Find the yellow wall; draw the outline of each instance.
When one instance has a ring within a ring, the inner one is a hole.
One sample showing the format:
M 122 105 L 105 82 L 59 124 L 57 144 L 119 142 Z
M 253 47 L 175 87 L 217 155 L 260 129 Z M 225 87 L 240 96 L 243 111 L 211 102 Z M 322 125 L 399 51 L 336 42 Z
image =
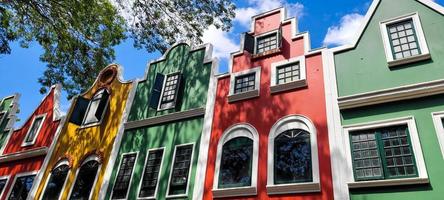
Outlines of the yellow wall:
M 92 199 L 98 199 L 100 188 L 113 145 L 116 136 L 118 131 L 129 93 L 132 87 L 132 83 L 122 83 L 118 80 L 117 76 L 110 85 L 110 102 L 101 124 L 93 127 L 82 128 L 72 123 L 66 122 L 61 132 L 53 153 L 47 156 L 51 156 L 48 166 L 45 170 L 42 179 L 39 184 L 35 198 L 40 199 L 49 176 L 50 171 L 61 158 L 66 157 L 70 158 L 70 162 L 71 168 L 68 175 L 68 179 L 66 184 L 62 191 L 62 199 L 68 199 L 69 192 L 75 181 L 75 176 L 78 169 L 82 163 L 82 159 L 94 152 L 99 151 L 103 156 L 103 160 L 98 172 L 98 177 L 93 190 Z M 90 99 L 100 88 L 97 83 L 88 91 L 81 96 Z M 71 113 L 69 113 L 68 120 Z

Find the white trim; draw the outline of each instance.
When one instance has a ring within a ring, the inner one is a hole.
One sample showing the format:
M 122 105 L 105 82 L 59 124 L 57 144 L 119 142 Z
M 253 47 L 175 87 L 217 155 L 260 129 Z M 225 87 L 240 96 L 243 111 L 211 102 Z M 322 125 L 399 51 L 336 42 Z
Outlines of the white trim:
M 189 189 L 190 179 L 193 165 L 193 161 L 195 152 L 195 144 L 193 143 L 185 143 L 187 144 L 183 144 L 175 145 L 173 156 L 173 158 L 170 170 L 168 182 L 167 186 L 166 197 L 164 198 L 178 198 L 187 197 L 189 193 L 188 194 Z M 176 152 L 177 148 L 183 146 L 189 146 L 187 145 L 192 145 L 192 152 L 190 161 L 190 165 L 188 173 L 187 183 L 186 186 L 186 190 L 184 194 L 170 195 L 169 194 L 171 178 L 172 178 L 172 174 L 174 167 Z
M 215 75 L 217 71 L 218 67 L 218 60 L 213 58 L 212 62 L 211 73 L 209 83 L 209 87 L 207 93 L 207 99 L 202 131 L 200 142 L 199 153 L 197 154 L 198 158 L 198 162 L 194 181 L 193 200 L 202 200 L 204 192 L 204 187 L 202 187 L 205 183 L 206 172 L 208 161 L 208 155 L 210 146 L 210 142 L 213 120 L 216 95 L 217 95 L 218 81 Z
M 175 94 L 174 98 L 174 102 L 169 102 L 167 106 L 168 107 L 162 108 L 159 107 L 162 105 L 162 100 L 166 86 L 166 82 L 168 78 L 168 76 L 179 75 L 179 78 L 182 74 L 182 71 L 175 71 L 164 75 L 164 79 L 163 81 L 162 88 L 158 103 L 157 108 L 157 112 L 166 110 L 173 109 L 176 107 L 178 95 L 178 88 L 180 88 L 182 83 L 181 82 L 177 82 Z
M 232 102 L 258 97 L 260 92 L 260 87 L 261 67 L 259 66 L 253 68 L 234 73 L 231 74 L 230 79 L 230 88 L 228 98 L 228 102 Z M 250 91 L 238 93 L 235 93 L 235 81 L 238 76 L 249 75 L 247 74 L 252 74 L 254 73 L 255 75 L 255 89 Z
M 348 172 L 347 183 L 349 188 L 359 188 L 366 187 L 385 186 L 398 185 L 413 184 L 428 183 L 428 177 L 424 159 L 422 152 L 419 138 L 414 117 L 413 116 L 377 121 L 350 125 L 344 126 L 344 144 L 349 144 L 344 146 L 343 150 L 346 152 L 346 162 L 342 164 L 345 169 L 346 167 Z M 414 154 L 417 169 L 418 173 L 418 177 L 412 178 L 404 178 L 385 180 L 357 181 L 354 178 L 354 173 L 352 165 L 352 160 L 350 144 L 350 137 L 349 139 L 350 132 L 370 129 L 381 128 L 385 127 L 396 126 L 397 125 L 407 125 L 408 127 L 411 144 Z
M 444 160 L 444 125 L 442 121 L 444 118 L 444 111 L 440 111 L 442 112 L 433 112 L 432 115 L 433 120 L 435 129 L 440 147 L 443 158 Z
M 271 93 L 275 93 L 294 89 L 307 86 L 306 75 L 306 71 L 305 56 L 301 56 L 297 57 L 291 58 L 290 59 L 277 62 L 271 64 L 271 72 L 270 91 Z M 279 84 L 277 84 L 277 68 L 281 66 L 288 65 L 294 63 L 299 63 L 299 76 L 300 76 L 299 80 L 295 80 L 290 82 Z
M 60 166 L 65 165 L 69 166 L 70 163 L 69 163 L 68 159 L 61 159 L 63 160 L 58 161 L 52 169 L 51 169 L 47 179 L 46 178 L 45 184 L 42 191 L 39 199 L 41 200 L 43 197 L 46 191 L 47 186 L 52 175 L 52 171 Z M 62 195 L 63 197 L 63 192 L 67 183 L 67 181 L 71 172 L 71 167 L 70 167 L 66 176 L 59 195 L 58 200 L 61 200 Z M 45 169 L 41 170 L 44 171 Z M 38 183 L 37 185 L 39 185 Z
M 142 127 L 157 125 L 166 123 L 170 123 L 172 122 L 190 118 L 203 116 L 205 113 L 206 109 L 204 108 L 194 108 L 196 109 L 192 109 L 180 112 L 176 112 L 159 116 L 151 117 L 146 119 L 135 121 L 131 121 L 124 123 L 124 126 L 125 130 L 137 128 Z
M 430 55 L 427 44 L 421 24 L 418 12 L 416 12 L 410 14 L 401 16 L 380 22 L 380 30 L 383 41 L 386 57 L 389 67 L 396 66 L 409 63 L 427 59 L 430 59 Z M 415 32 L 416 37 L 419 48 L 421 54 L 409 57 L 399 59 L 395 59 L 393 56 L 392 48 L 387 27 L 392 24 L 404 21 L 410 19 L 411 19 L 413 23 L 413 28 Z
M 238 196 L 249 196 L 257 194 L 257 185 L 258 165 L 259 143 L 259 136 L 256 129 L 252 125 L 245 123 L 240 123 L 233 125 L 226 130 L 224 132 L 219 140 L 217 148 L 217 153 L 214 177 L 213 187 L 212 191 L 215 198 L 227 197 Z M 227 142 L 238 137 L 245 137 L 250 138 L 253 142 L 252 162 L 251 179 L 251 185 L 243 187 L 227 188 L 219 189 L 218 186 L 219 179 L 220 165 L 222 155 L 223 145 Z
M 338 99 L 339 109 L 346 109 L 359 107 L 378 104 L 396 101 L 416 98 L 440 94 L 444 93 L 444 79 L 443 79 L 419 83 L 397 87 L 363 93 L 346 96 L 339 97 Z
M 276 38 L 276 49 L 279 49 L 279 42 L 283 41 L 282 40 L 283 36 L 281 35 L 282 38 L 279 38 L 279 28 L 277 29 L 263 33 L 259 34 L 255 36 L 254 37 L 254 55 L 258 55 L 257 48 L 257 40 L 260 38 L 274 34 L 275 34 Z M 258 54 L 266 53 L 267 51 L 265 51 Z M 274 49 L 270 49 L 269 51 Z
M 34 117 L 29 127 L 21 145 L 21 147 L 24 147 L 34 145 L 36 140 L 37 139 L 41 129 L 42 128 L 46 118 L 47 113 L 43 113 L 45 114 L 41 114 Z M 27 139 L 29 135 L 31 130 L 34 125 L 36 119 L 40 119 L 38 118 L 42 118 L 42 120 L 38 128 L 37 129 L 35 134 L 31 142 L 26 142 Z
M 40 148 L 35 148 L 28 150 L 22 151 L 6 154 L 0 156 L 0 163 L 4 163 L 14 161 L 28 158 L 45 155 L 48 153 L 48 147 L 38 147 Z
M 116 177 L 115 177 L 113 182 L 113 186 L 110 193 L 110 199 L 113 199 L 112 196 L 113 194 L 114 189 L 117 179 L 118 175 L 120 171 L 123 160 L 123 157 L 126 155 L 136 154 L 134 162 L 134 165 L 132 166 L 132 170 L 128 186 L 127 191 L 125 197 L 126 198 L 118 199 L 114 199 L 115 200 L 124 200 L 128 198 L 128 195 L 131 188 L 132 182 L 133 177 L 135 170 L 134 170 L 137 165 L 138 158 L 139 152 L 140 151 L 135 151 L 133 152 L 122 153 L 121 155 L 121 158 L 119 163 L 118 168 L 116 172 Z
M 148 150 L 146 156 L 145 160 L 143 164 L 143 169 L 138 187 L 136 196 L 138 197 L 135 199 L 141 200 L 156 199 L 157 197 L 160 179 L 161 175 L 160 177 L 163 167 L 164 160 L 165 154 L 165 147 L 161 147 L 157 148 L 153 148 Z M 139 197 L 146 169 L 146 165 L 148 161 L 149 156 L 151 151 L 156 151 L 158 150 L 162 150 L 162 155 L 161 162 L 159 167 L 159 171 L 158 175 L 157 180 L 155 191 L 153 196 L 147 197 Z
M 267 171 L 267 186 L 266 186 L 268 194 L 276 194 L 299 193 L 318 192 L 321 190 L 320 186 L 319 163 L 318 153 L 317 136 L 317 131 L 310 119 L 304 116 L 300 115 L 290 115 L 282 118 L 277 121 L 272 127 L 269 134 L 268 145 L 268 158 L 267 162 L 268 166 Z M 285 184 L 274 184 L 274 142 L 275 138 L 285 131 L 292 129 L 301 129 L 307 131 L 310 135 L 311 156 L 312 182 L 295 183 Z
M 2 191 L 0 191 L 0 198 L 3 199 L 3 196 L 8 185 L 10 181 L 10 176 L 12 175 L 4 175 L 6 176 L 2 176 L 1 175 L 0 180 L 4 180 L 6 179 L 5 185 Z
M 92 185 L 88 199 L 89 200 L 91 200 L 92 194 L 93 196 L 95 186 L 96 186 L 100 171 L 102 167 L 102 164 L 100 158 L 95 154 L 93 154 L 89 156 L 82 162 L 82 164 L 77 167 L 75 177 L 73 180 L 74 180 L 69 191 L 68 198 L 68 199 L 71 198 L 71 195 L 78 177 L 78 174 L 82 166 L 88 162 L 93 160 L 98 162 L 99 165 L 97 170 L 96 177 L 95 177 L 93 185 Z
M 16 174 L 14 177 L 14 179 L 11 185 L 10 186 L 9 190 L 5 199 L 9 199 L 9 198 L 11 194 L 17 179 L 25 176 L 29 176 L 34 175 L 34 178 L 32 186 L 33 184 L 34 186 L 36 182 L 35 181 L 36 176 L 38 172 L 39 171 L 28 171 L 30 172 L 25 172 Z M 29 198 L 29 195 L 31 191 L 32 187 L 31 185 L 31 187 L 28 193 L 27 198 Z M 6 190 L 6 185 L 5 188 Z

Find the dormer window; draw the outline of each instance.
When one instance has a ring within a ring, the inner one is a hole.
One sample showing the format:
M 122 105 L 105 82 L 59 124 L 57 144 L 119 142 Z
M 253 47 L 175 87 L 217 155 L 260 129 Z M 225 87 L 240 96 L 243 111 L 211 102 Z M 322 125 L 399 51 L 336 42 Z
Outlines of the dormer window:
M 182 74 L 179 72 L 175 72 L 170 74 L 164 75 L 160 73 L 157 73 L 155 81 L 151 92 L 150 103 L 150 107 L 159 111 L 164 110 L 176 108 L 178 104 L 178 99 L 182 82 Z
M 109 95 L 106 89 L 102 89 L 94 95 L 89 104 L 85 117 L 83 124 L 84 125 L 88 125 L 100 122 L 103 117 L 108 101 Z
M 280 51 L 280 49 L 282 46 L 282 29 L 281 27 L 278 29 L 256 35 L 252 35 L 255 33 L 245 33 L 244 37 L 243 50 L 247 51 L 254 56 L 253 57 L 253 58 L 260 57 L 260 56 L 269 55 Z
M 28 130 L 28 131 L 23 142 L 22 146 L 27 146 L 32 145 L 35 143 L 38 133 L 39 135 L 40 130 L 42 127 L 46 114 L 35 116 L 30 127 Z
M 272 33 L 262 36 L 256 38 L 256 54 L 262 53 L 273 49 L 276 49 L 278 46 L 277 32 L 272 32 Z

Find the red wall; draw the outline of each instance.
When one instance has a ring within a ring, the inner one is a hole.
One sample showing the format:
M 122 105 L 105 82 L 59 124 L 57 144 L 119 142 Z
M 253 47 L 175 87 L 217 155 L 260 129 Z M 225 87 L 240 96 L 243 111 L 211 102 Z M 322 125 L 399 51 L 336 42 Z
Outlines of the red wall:
M 308 38 L 291 39 L 291 27 L 296 24 L 286 23 L 283 27 L 283 39 L 282 53 L 252 60 L 247 53 L 234 57 L 232 72 L 236 72 L 255 67 L 261 66 L 260 91 L 260 97 L 232 103 L 228 103 L 227 98 L 230 86 L 230 77 L 221 78 L 218 82 L 214 116 L 205 183 L 204 199 L 212 199 L 212 192 L 218 141 L 225 130 L 236 123 L 249 123 L 257 129 L 259 136 L 258 179 L 257 186 L 258 192 L 257 196 L 243 197 L 235 197 L 230 199 L 333 199 L 332 182 L 330 163 L 330 154 L 329 150 L 325 102 L 322 57 L 320 53 L 310 56 L 306 56 L 306 63 L 307 87 L 276 94 L 270 94 L 270 84 L 271 64 L 283 60 L 304 55 L 304 41 Z M 269 196 L 266 191 L 267 177 L 267 167 L 268 135 L 272 126 L 281 118 L 293 114 L 305 115 L 313 122 L 317 130 L 317 137 L 320 174 L 321 192 L 296 194 L 273 195 Z M 255 21 L 255 28 L 260 34 L 278 28 L 281 21 L 280 12 Z

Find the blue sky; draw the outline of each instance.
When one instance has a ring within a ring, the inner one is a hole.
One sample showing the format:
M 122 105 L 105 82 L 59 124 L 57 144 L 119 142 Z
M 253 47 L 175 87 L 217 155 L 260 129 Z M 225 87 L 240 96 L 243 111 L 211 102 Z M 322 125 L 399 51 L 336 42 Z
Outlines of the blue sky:
M 237 8 L 232 30 L 228 33 L 217 30 L 211 27 L 204 33 L 203 42 L 211 42 L 214 46 L 214 56 L 219 57 L 220 61 L 220 71 L 223 72 L 227 70 L 227 60 L 229 53 L 239 49 L 238 45 L 241 33 L 249 30 L 251 16 L 281 6 L 287 7 L 289 15 L 297 17 L 298 21 L 299 31 L 309 31 L 311 39 L 312 49 L 326 45 L 330 47 L 340 45 L 348 42 L 362 22 L 363 18 L 372 0 L 332 0 L 332 1 L 320 0 L 234 0 Z M 21 93 L 19 118 L 22 120 L 15 124 L 16 127 L 22 124 L 40 102 L 44 95 L 39 93 L 40 84 L 36 81 L 42 74 L 45 68 L 46 64 L 39 61 L 39 57 L 42 53 L 42 50 L 36 42 L 27 49 L 20 48 L 18 44 L 12 43 L 12 53 L 9 55 L 0 55 L 0 73 L 2 76 L 2 82 L 7 84 L 2 86 L 0 90 L 0 97 L 8 96 L 14 93 Z M 120 64 L 124 69 L 124 76 L 125 80 L 143 77 L 146 66 L 149 61 L 160 57 L 160 53 L 153 53 L 149 54 L 142 50 L 138 50 L 133 47 L 132 39 L 128 39 L 116 47 L 116 58 L 114 62 Z M 62 94 L 61 105 L 62 111 L 67 111 L 71 103 L 66 98 L 66 94 Z M 444 0 L 436 0 L 439 4 L 444 5 Z

